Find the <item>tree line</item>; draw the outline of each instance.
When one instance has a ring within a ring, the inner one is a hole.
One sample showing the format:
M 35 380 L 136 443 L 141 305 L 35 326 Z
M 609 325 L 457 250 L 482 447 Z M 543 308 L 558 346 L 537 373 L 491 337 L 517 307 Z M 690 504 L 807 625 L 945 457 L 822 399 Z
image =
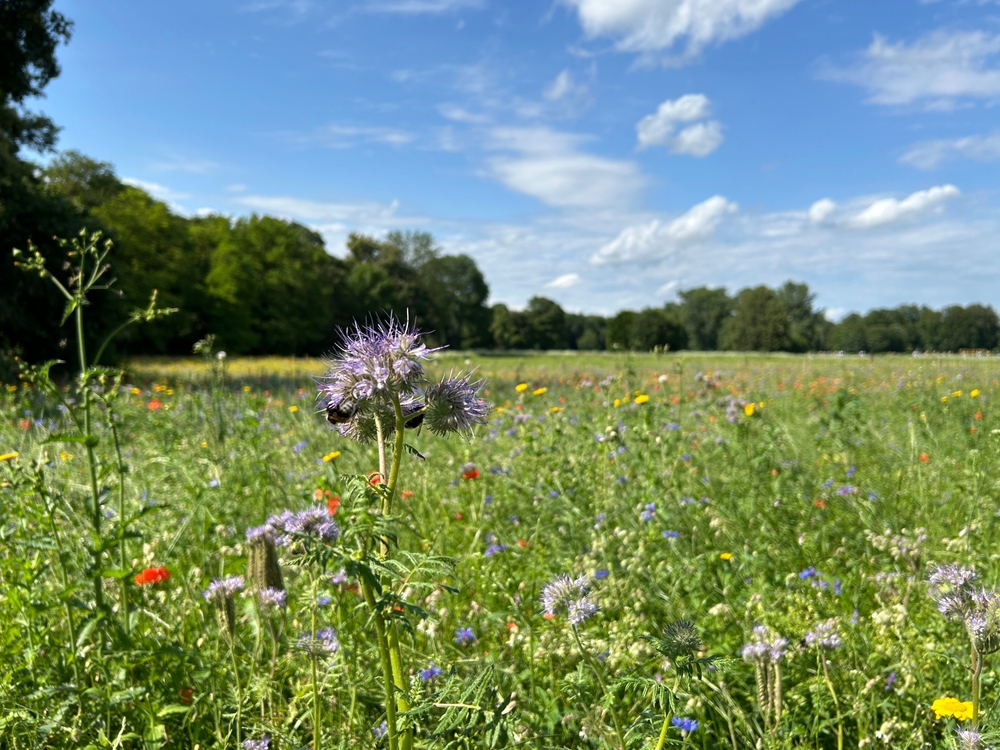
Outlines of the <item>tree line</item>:
M 607 317 L 568 313 L 550 299 L 535 296 L 522 311 L 488 303 L 489 286 L 471 257 L 444 253 L 429 233 L 395 231 L 381 238 L 352 233 L 343 258 L 330 255 L 320 234 L 300 224 L 273 217 L 183 217 L 141 189 L 121 182 L 111 165 L 72 151 L 57 154 L 44 168 L 26 157 L 24 152 L 54 152 L 58 129 L 48 118 L 25 107 L 60 72 L 55 53 L 59 43 L 68 41 L 73 24 L 51 8 L 51 0 L 26 0 L 20 3 L 0 3 L 0 150 L 0 358 L 13 352 L 33 361 L 61 356 L 67 335 L 61 327 L 62 305 L 41 279 L 16 271 L 11 251 L 33 242 L 48 259 L 51 272 L 65 275 L 59 239 L 98 229 L 115 242 L 110 258 L 120 295 L 102 295 L 88 313 L 96 340 L 127 310 L 146 306 L 154 289 L 161 306 L 177 308 L 177 313 L 148 326 L 134 328 L 121 342 L 117 355 L 190 353 L 194 343 L 211 333 L 231 353 L 303 355 L 326 353 L 337 341 L 339 328 L 390 310 L 430 332 L 430 343 L 458 348 L 619 350 L 886 351 L 992 349 L 1000 345 L 1000 323 L 992 307 L 977 304 L 934 310 L 913 305 L 854 314 L 835 324 L 825 319 L 807 285 L 790 281 L 776 289 L 761 285 L 730 295 L 725 289 L 704 287 L 680 291 L 677 302 Z

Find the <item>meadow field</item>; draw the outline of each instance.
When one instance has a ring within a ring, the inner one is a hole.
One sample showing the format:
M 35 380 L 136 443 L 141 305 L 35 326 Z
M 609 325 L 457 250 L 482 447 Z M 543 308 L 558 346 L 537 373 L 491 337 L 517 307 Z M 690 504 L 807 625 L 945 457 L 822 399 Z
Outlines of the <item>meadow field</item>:
M 316 401 L 317 360 L 245 359 L 137 360 L 100 383 L 89 439 L 72 419 L 80 404 L 66 370 L 52 369 L 58 393 L 19 380 L 0 390 L 0 747 L 483 748 L 893 748 L 986 747 L 998 722 L 1000 687 L 991 654 L 1000 643 L 995 585 L 1000 571 L 998 491 L 1000 360 L 950 357 L 585 354 L 496 355 L 440 352 L 424 365 L 431 378 L 474 370 L 492 410 L 471 437 L 407 429 L 392 514 L 377 511 L 383 481 L 376 447 L 349 441 L 328 424 Z M 312 511 L 319 530 L 310 538 L 300 526 L 266 550 L 254 529 L 270 528 L 284 511 Z M 390 717 L 389 666 L 406 691 Z M 399 634 L 391 666 L 380 646 Z

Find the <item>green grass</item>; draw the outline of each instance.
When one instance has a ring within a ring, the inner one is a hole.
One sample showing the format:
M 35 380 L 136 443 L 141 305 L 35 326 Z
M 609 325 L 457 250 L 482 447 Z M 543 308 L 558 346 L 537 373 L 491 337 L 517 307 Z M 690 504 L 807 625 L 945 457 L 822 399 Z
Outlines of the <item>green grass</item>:
M 416 746 L 484 746 L 488 711 L 514 703 L 493 740 L 498 746 L 617 747 L 609 706 L 619 713 L 631 749 L 657 744 L 671 694 L 674 715 L 697 719 L 700 728 L 686 736 L 668 724 L 665 746 L 835 748 L 839 725 L 845 747 L 936 748 L 951 735 L 952 719 L 935 720 L 930 703 L 945 694 L 970 701 L 968 644 L 962 627 L 939 616 L 924 583 L 931 565 L 948 561 L 974 565 L 984 584 L 993 585 L 999 575 L 997 362 L 961 358 L 589 353 L 494 355 L 443 352 L 432 371 L 477 370 L 497 411 L 471 442 L 416 433 L 409 440 L 425 460 L 408 457 L 401 476 L 397 548 L 451 560 L 446 570 L 419 565 L 397 591 L 425 612 L 408 611 L 402 641 L 418 711 Z M 232 358 L 221 388 L 203 361 L 145 359 L 131 362 L 117 407 L 126 461 L 125 500 L 141 538 L 128 539 L 128 578 L 145 567 L 168 567 L 169 582 L 129 589 L 134 606 L 127 638 L 95 618 L 87 570 L 86 475 L 82 444 L 45 441 L 66 428 L 66 418 L 37 391 L 21 386 L 0 394 L 0 453 L 20 453 L 1 464 L 0 629 L 0 747 L 109 747 L 119 733 L 122 747 L 233 747 L 238 694 L 243 738 L 270 734 L 273 748 L 299 748 L 312 742 L 311 661 L 293 648 L 313 609 L 311 569 L 284 561 L 289 613 L 273 620 L 274 638 L 251 599 L 239 599 L 233 654 L 202 594 L 211 578 L 246 572 L 245 530 L 284 509 L 308 508 L 324 490 L 344 498 L 336 519 L 346 527 L 361 496 L 349 477 L 376 469 L 374 450 L 345 442 L 314 411 L 315 360 Z M 380 747 L 371 730 L 384 719 L 378 663 L 367 612 L 353 586 L 319 582 L 321 624 L 337 628 L 342 648 L 321 670 L 322 726 L 326 747 Z M 783 714 L 776 724 L 760 715 L 753 667 L 738 656 L 759 623 L 790 641 L 782 666 Z M 580 626 L 580 643 L 563 618 L 545 619 L 538 597 L 545 583 L 563 573 L 590 577 L 600 612 Z M 695 622 L 711 668 L 686 676 L 647 639 L 681 618 Z M 824 655 L 799 643 L 807 630 L 834 617 L 843 645 Z M 1000 684 L 989 656 L 982 680 L 985 727 L 995 725 Z M 484 711 L 461 720 L 479 734 L 433 733 L 449 722 L 447 705 L 479 705 Z M 35 461 L 55 503 L 54 530 L 30 481 Z M 79 662 L 68 657 L 67 612 L 76 616 Z M 459 627 L 472 627 L 478 640 L 464 647 L 454 642 Z M 425 684 L 417 676 L 431 661 L 446 673 Z M 119 500 L 111 462 L 101 480 Z M 110 462 L 110 444 L 104 431 L 97 453 Z M 338 548 L 330 564 L 337 568 L 353 551 Z M 108 578 L 107 593 L 117 607 L 119 583 Z M 462 479 L 467 463 L 476 464 L 478 478 Z M 59 540 L 69 581 L 61 581 Z M 73 665 L 81 668 L 80 690 L 74 689 Z

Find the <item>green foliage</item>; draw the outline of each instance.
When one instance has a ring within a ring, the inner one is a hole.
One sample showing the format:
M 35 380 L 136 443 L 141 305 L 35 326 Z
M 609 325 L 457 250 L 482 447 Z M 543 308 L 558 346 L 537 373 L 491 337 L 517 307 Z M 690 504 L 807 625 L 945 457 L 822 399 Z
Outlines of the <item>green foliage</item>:
M 725 320 L 733 313 L 733 302 L 724 288 L 699 287 L 679 292 L 678 296 L 682 301 L 681 316 L 688 334 L 689 347 L 696 350 L 714 350 L 718 348 L 718 339 L 720 330 Z
M 733 316 L 727 319 L 720 332 L 720 347 L 724 349 L 746 351 L 787 351 L 791 346 L 789 315 L 784 302 L 777 293 L 765 286 L 742 290 L 737 297 Z

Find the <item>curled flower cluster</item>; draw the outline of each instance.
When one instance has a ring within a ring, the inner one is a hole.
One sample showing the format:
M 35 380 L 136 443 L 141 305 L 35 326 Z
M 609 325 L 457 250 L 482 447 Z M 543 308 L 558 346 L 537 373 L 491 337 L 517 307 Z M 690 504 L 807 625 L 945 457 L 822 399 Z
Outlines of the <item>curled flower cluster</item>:
M 559 576 L 544 587 L 541 596 L 542 604 L 547 615 L 554 616 L 564 613 L 571 625 L 578 625 L 593 615 L 598 611 L 598 606 L 589 599 L 589 589 L 586 579 L 582 577 L 575 580 L 564 574 Z
M 988 654 L 1000 650 L 1000 592 L 975 586 L 976 574 L 971 569 L 955 565 L 942 565 L 934 568 L 929 576 L 930 592 L 937 604 L 938 609 L 946 618 L 963 622 L 974 648 L 981 654 Z
M 242 745 L 243 750 L 269 750 L 270 744 L 270 736 L 264 735 L 258 740 L 249 739 L 243 742 Z M 225 354 L 224 352 L 220 352 L 220 354 Z
M 329 542 L 335 541 L 339 537 L 340 528 L 323 507 L 315 507 L 296 512 L 287 510 L 271 517 L 261 526 L 248 529 L 246 535 L 248 542 L 252 544 L 257 543 L 261 540 L 268 540 L 276 546 L 287 546 L 294 536 L 310 537 Z
M 266 609 L 282 609 L 286 607 L 287 601 L 287 592 L 276 588 L 264 588 L 258 592 L 258 599 L 261 606 Z
M 837 628 L 837 622 L 836 617 L 828 620 L 817 623 L 812 629 L 806 633 L 803 639 L 806 646 L 816 646 L 823 649 L 832 650 L 839 648 L 842 642 L 841 637 Z
M 475 424 L 485 424 L 490 406 L 479 396 L 484 383 L 462 376 L 450 376 L 437 383 L 427 383 L 424 378 L 423 363 L 433 351 L 421 342 L 421 334 L 413 327 L 391 316 L 384 323 L 346 330 L 341 348 L 328 362 L 329 368 L 318 384 L 318 397 L 321 407 L 343 435 L 360 443 L 368 443 L 377 438 L 379 424 L 385 438 L 396 430 L 396 403 L 400 407 L 404 426 L 410 428 L 424 424 L 435 434 L 444 435 L 454 432 L 469 433 Z
M 743 646 L 741 653 L 742 658 L 748 662 L 757 664 L 778 663 L 785 656 L 788 643 L 786 639 L 779 636 L 772 637 L 768 628 L 763 625 L 758 625 L 753 629 L 750 642 Z
M 234 598 L 235 594 L 243 590 L 245 586 L 245 581 L 243 576 L 228 576 L 222 579 L 214 579 L 209 585 L 208 589 L 203 592 L 204 598 L 209 601 L 216 602 Z
M 340 644 L 335 631 L 331 628 L 325 628 L 315 632 L 315 639 L 312 633 L 303 634 L 298 640 L 296 645 L 298 649 L 316 658 L 324 658 L 334 655 L 339 650 Z

